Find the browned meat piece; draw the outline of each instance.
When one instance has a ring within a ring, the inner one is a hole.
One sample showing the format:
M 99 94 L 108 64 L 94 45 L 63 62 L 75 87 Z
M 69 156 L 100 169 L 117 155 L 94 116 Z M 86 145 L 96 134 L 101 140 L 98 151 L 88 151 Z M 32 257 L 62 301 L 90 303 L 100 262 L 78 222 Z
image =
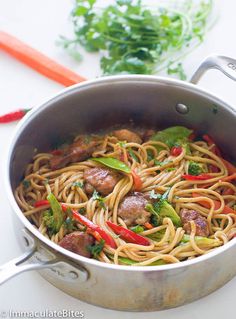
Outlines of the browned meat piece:
M 149 141 L 151 137 L 155 134 L 155 131 L 151 129 L 147 129 L 149 130 L 145 130 L 142 135 L 142 139 L 144 142 Z
M 185 233 L 190 234 L 191 232 L 191 226 L 190 221 L 192 221 L 195 223 L 196 227 L 196 234 L 197 236 L 201 236 L 208 237 L 209 235 L 209 229 L 207 221 L 204 217 L 200 215 L 200 213 L 194 210 L 186 209 L 184 208 L 180 210 L 180 214 L 181 220 L 183 224 L 183 229 L 187 232 Z
M 50 161 L 51 168 L 54 170 L 54 169 L 58 169 L 66 166 L 67 164 L 85 160 L 89 158 L 95 150 L 99 144 L 100 140 L 98 137 L 90 137 L 83 135 L 82 135 L 73 143 L 63 150 L 62 151 L 62 155 L 57 155 L 52 157 Z
M 142 140 L 140 136 L 136 133 L 126 129 L 122 129 L 120 130 L 116 130 L 111 133 L 119 140 L 122 141 L 132 142 L 140 144 L 142 143 Z
M 94 237 L 86 233 L 78 231 L 69 234 L 64 237 L 59 243 L 60 246 L 68 250 L 85 257 L 91 258 L 91 254 L 87 247 L 90 245 L 94 245 L 95 241 Z
M 95 167 L 93 168 L 89 168 L 84 171 L 85 186 L 85 190 L 87 194 L 92 194 L 95 189 L 98 192 L 102 195 L 107 195 L 111 193 L 121 177 L 119 173 L 107 168 Z
M 149 221 L 149 219 L 151 215 L 148 211 L 145 210 L 145 206 L 147 205 L 148 201 L 144 196 L 142 193 L 135 192 L 134 194 L 126 196 L 121 203 L 118 210 L 118 216 L 119 216 L 123 219 L 127 226 L 135 225 L 137 224 L 142 225 Z
M 183 208 L 183 209 L 180 210 L 180 215 L 182 223 L 184 224 L 192 220 L 195 220 L 198 216 L 199 218 L 199 213 L 197 211 Z

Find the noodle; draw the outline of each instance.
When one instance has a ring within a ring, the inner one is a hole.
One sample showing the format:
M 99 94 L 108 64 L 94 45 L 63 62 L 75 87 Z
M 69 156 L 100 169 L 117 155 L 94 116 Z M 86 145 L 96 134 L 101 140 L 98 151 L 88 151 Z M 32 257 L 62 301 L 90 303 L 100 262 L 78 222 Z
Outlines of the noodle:
M 110 221 L 128 229 L 125 219 L 119 216 L 119 208 L 123 200 L 130 194 L 134 193 L 134 179 L 131 174 L 119 172 L 120 178 L 111 192 L 105 196 L 89 196 L 84 187 L 84 173 L 87 169 L 105 167 L 101 164 L 90 159 L 79 162 L 69 163 L 65 167 L 53 170 L 50 166 L 50 161 L 53 157 L 53 153 L 40 153 L 35 156 L 32 163 L 28 165 L 24 179 L 15 190 L 15 198 L 24 215 L 35 225 L 42 234 L 57 244 L 68 234 L 72 232 L 64 222 L 57 233 L 50 233 L 43 217 L 45 212 L 51 208 L 47 202 L 37 208 L 36 202 L 46 200 L 49 194 L 53 193 L 59 202 L 69 208 L 77 210 L 112 237 L 117 245 L 116 250 L 106 243 L 102 250 L 95 258 L 106 263 L 124 264 L 128 261 L 130 265 L 143 266 L 165 263 L 176 263 L 203 255 L 225 244 L 236 235 L 236 212 L 234 208 L 236 201 L 236 186 L 230 182 L 223 182 L 223 178 L 229 175 L 227 168 L 221 158 L 215 154 L 213 146 L 203 141 L 189 142 L 189 152 L 183 146 L 180 155 L 172 156 L 170 147 L 164 142 L 149 140 L 144 143 L 130 142 L 121 142 L 114 136 L 106 135 L 101 138 L 99 147 L 93 152 L 92 157 L 113 158 L 120 160 L 138 174 L 141 184 L 140 193 L 151 199 L 151 195 L 160 197 L 167 191 L 167 199 L 179 216 L 184 209 L 197 211 L 201 220 L 205 220 L 210 234 L 206 236 L 198 236 L 197 224 L 191 219 L 189 223 L 189 232 L 183 224 L 178 227 L 170 216 L 165 216 L 160 225 L 152 225 L 152 229 L 146 229 L 143 223 L 139 235 L 149 240 L 150 245 L 146 246 L 129 242 L 116 235 L 114 231 L 107 225 L 106 221 Z M 192 162 L 199 164 L 205 174 L 209 174 L 210 178 L 205 180 L 197 179 L 183 179 L 183 175 L 188 173 Z M 74 225 L 75 229 L 85 231 L 85 227 L 77 221 Z M 232 210 L 225 214 L 225 207 Z M 80 136 L 74 140 L 78 141 Z M 211 171 L 212 166 L 215 170 Z

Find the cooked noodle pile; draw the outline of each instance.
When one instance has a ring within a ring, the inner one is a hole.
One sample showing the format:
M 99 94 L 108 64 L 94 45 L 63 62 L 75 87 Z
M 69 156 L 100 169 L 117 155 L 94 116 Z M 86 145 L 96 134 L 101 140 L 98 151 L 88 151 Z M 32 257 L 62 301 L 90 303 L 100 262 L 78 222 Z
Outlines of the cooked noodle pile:
M 181 146 L 181 152 L 173 155 L 169 146 L 161 141 L 149 140 L 140 143 L 134 142 L 121 141 L 111 133 L 99 138 L 99 145 L 93 152 L 91 157 L 98 158 L 112 158 L 121 161 L 134 172 L 141 182 L 138 191 L 139 196 L 143 195 L 151 203 L 151 207 L 155 207 L 162 195 L 166 193 L 166 200 L 181 218 L 180 224 L 176 225 L 171 217 L 164 214 L 155 223 L 153 216 L 158 217 L 149 210 L 148 222 L 141 222 L 136 225 L 129 225 L 119 212 L 119 208 L 125 198 L 130 195 L 136 196 L 137 186 L 135 186 L 133 174 L 116 170 L 120 177 L 114 188 L 109 194 L 102 196 L 95 189 L 93 194 L 88 194 L 85 187 L 84 172 L 89 168 L 107 168 L 100 162 L 92 160 L 89 156 L 86 160 L 78 162 L 72 162 L 61 168 L 51 169 L 50 160 L 55 156 L 51 153 L 40 153 L 35 156 L 32 163 L 28 165 L 24 179 L 15 191 L 15 197 L 24 214 L 44 236 L 58 244 L 66 236 L 75 231 L 89 232 L 89 228 L 85 226 L 77 220 L 73 220 L 73 227 L 68 227 L 65 218 L 57 233 L 50 232 L 43 217 L 50 207 L 46 201 L 48 194 L 53 193 L 59 203 L 64 204 L 68 208 L 75 210 L 97 225 L 113 238 L 118 248 L 113 248 L 106 243 L 98 253 L 91 256 L 103 262 L 108 263 L 138 265 L 154 265 L 181 262 L 208 253 L 217 247 L 225 244 L 236 235 L 236 213 L 235 209 L 236 199 L 236 188 L 232 181 L 227 181 L 226 177 L 230 175 L 224 161 L 214 152 L 214 144 L 210 145 L 202 139 L 195 141 L 188 141 L 188 145 Z M 150 245 L 141 245 L 130 242 L 113 231 L 107 224 L 108 220 L 127 229 L 128 228 L 149 240 Z M 200 222 L 205 221 L 208 231 L 207 236 L 198 235 L 196 218 L 185 222 L 181 215 L 184 211 L 190 212 L 195 211 L 200 217 Z M 202 171 L 202 175 L 211 175 L 204 179 L 182 178 L 189 175 L 189 167 L 192 163 L 198 164 Z M 35 205 L 38 201 L 46 200 L 43 205 Z M 140 226 L 139 231 L 135 230 L 135 226 Z M 99 244 L 98 238 L 94 245 Z

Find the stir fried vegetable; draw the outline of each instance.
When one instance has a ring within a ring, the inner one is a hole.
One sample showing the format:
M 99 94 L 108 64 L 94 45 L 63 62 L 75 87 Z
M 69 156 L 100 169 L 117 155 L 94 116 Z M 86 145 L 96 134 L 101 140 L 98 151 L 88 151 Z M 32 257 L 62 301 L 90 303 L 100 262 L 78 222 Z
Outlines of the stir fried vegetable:
M 153 140 L 162 142 L 166 144 L 171 148 L 175 146 L 178 146 L 188 142 L 188 138 L 192 132 L 193 131 L 185 127 L 180 126 L 176 126 L 174 127 L 170 127 L 161 131 L 159 131 L 150 138 Z
M 221 244 L 219 240 L 205 237 L 199 236 L 194 236 L 194 239 L 197 244 L 200 245 L 204 246 L 205 245 L 209 245 L 215 247 L 220 246 Z M 181 243 L 188 243 L 190 240 L 190 235 L 184 234 L 182 240 L 181 238 Z
M 82 224 L 95 231 L 97 231 L 104 240 L 106 244 L 115 249 L 116 249 L 116 244 L 113 238 L 101 228 L 97 225 L 84 216 L 78 213 L 77 211 L 73 210 L 72 209 L 73 217 L 77 220 Z
M 110 168 L 127 173 L 131 173 L 131 170 L 127 165 L 120 161 L 114 158 L 110 157 L 103 157 L 99 158 L 91 158 L 91 160 L 98 162 Z
M 47 196 L 47 199 L 51 207 L 51 210 L 45 212 L 44 217 L 45 224 L 54 232 L 52 233 L 57 233 L 62 225 L 64 220 L 64 215 L 60 204 L 57 200 L 55 196 L 51 193 Z
M 123 239 L 131 243 L 137 244 L 140 245 L 149 246 L 150 244 L 149 240 L 144 237 L 139 235 L 131 230 L 115 224 L 109 221 L 106 221 L 107 225 L 118 235 Z
M 190 162 L 188 169 L 188 173 L 189 175 L 193 175 L 195 176 L 200 175 L 203 171 L 202 165 L 198 163 L 194 162 Z
M 102 251 L 104 247 L 105 241 L 106 240 L 102 239 L 99 241 L 100 242 L 94 245 L 88 245 L 87 248 L 88 251 L 91 252 L 92 256 L 95 258 L 97 258 Z

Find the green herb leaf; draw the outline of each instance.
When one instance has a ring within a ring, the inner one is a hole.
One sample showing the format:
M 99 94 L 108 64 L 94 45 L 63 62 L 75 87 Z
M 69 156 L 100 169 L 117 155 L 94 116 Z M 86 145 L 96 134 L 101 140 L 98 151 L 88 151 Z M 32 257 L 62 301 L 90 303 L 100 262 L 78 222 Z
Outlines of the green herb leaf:
M 153 74 L 157 69 L 168 68 L 169 74 L 174 74 L 185 80 L 185 75 L 181 64 L 168 67 L 170 60 L 173 62 L 178 59 L 176 52 L 183 52 L 182 55 L 186 55 L 186 52 L 190 52 L 189 47 L 201 42 L 207 29 L 208 18 L 212 8 L 212 0 L 206 0 L 191 7 L 186 0 L 180 10 L 176 11 L 174 6 L 164 2 L 164 9 L 158 4 L 148 8 L 143 0 L 117 0 L 113 3 L 102 8 L 95 8 L 96 0 L 77 0 L 71 15 L 74 28 L 75 39 L 69 41 L 65 38 L 65 44 L 61 44 L 68 50 L 72 49 L 78 51 L 78 47 L 83 46 L 88 52 L 100 52 L 102 56 L 100 62 L 100 64 L 104 74 L 130 73 Z
M 131 173 L 131 169 L 124 163 L 114 158 L 108 157 L 103 157 L 99 158 L 91 158 L 91 160 L 98 162 L 104 165 L 113 169 L 127 173 Z
M 83 188 L 83 186 L 84 186 L 82 181 L 80 182 L 73 182 L 72 185 L 73 186 L 81 188 Z
M 105 243 L 105 240 L 103 239 L 101 239 L 99 243 L 94 245 L 88 245 L 87 248 L 88 251 L 91 252 L 92 256 L 95 258 L 97 258 L 102 251 L 104 247 Z
M 65 219 L 64 224 L 65 228 L 70 232 L 75 231 L 73 230 L 77 230 L 77 227 L 75 225 L 75 220 L 71 217 L 69 216 Z
M 94 200 L 98 200 L 99 204 L 100 207 L 106 209 L 105 203 L 104 202 L 104 198 L 101 196 L 99 194 L 95 189 L 92 196 L 93 201 Z
M 149 199 L 160 199 L 161 198 L 161 194 L 155 193 L 155 192 L 153 189 L 150 193 L 149 197 L 151 198 Z
M 22 183 L 24 188 L 26 189 L 30 187 L 31 185 L 31 184 L 30 180 L 23 180 Z
M 182 63 L 178 63 L 177 66 L 173 66 L 173 64 L 171 61 L 168 66 L 167 73 L 170 75 L 174 74 L 178 76 L 181 80 L 186 80 L 187 78 L 187 77 L 184 71 Z

